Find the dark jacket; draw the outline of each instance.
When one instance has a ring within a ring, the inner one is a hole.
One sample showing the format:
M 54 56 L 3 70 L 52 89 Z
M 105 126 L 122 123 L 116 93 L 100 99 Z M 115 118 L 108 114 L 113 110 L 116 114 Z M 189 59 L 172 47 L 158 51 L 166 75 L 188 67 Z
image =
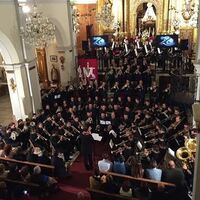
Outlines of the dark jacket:
M 81 153 L 84 155 L 88 155 L 92 154 L 93 144 L 93 139 L 92 135 L 81 135 L 80 139 L 81 141 Z

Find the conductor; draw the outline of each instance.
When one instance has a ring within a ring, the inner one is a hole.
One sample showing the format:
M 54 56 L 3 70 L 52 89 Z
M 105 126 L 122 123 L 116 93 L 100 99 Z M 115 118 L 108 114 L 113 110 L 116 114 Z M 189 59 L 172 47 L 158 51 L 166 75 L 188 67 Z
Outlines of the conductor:
M 80 135 L 81 147 L 81 154 L 82 154 L 84 159 L 84 163 L 86 170 L 92 170 L 93 168 L 92 151 L 93 153 L 93 138 L 91 134 L 91 130 L 92 130 L 91 126 L 90 126 L 87 124 L 85 124 L 84 129 L 81 136 Z

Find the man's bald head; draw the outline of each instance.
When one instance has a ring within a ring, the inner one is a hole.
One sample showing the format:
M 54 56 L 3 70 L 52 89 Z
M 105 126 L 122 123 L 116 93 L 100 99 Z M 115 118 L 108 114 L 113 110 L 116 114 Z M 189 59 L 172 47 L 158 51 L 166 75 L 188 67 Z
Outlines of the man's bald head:
M 176 167 L 175 162 L 172 160 L 171 159 L 168 163 L 168 167 L 171 169 L 172 169 Z

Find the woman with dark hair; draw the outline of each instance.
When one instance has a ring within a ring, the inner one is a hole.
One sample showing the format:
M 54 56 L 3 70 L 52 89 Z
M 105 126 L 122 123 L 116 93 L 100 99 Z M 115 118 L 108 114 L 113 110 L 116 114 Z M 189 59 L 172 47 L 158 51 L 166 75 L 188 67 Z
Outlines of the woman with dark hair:
M 113 171 L 113 172 L 122 174 L 126 174 L 126 168 L 124 160 L 125 160 L 122 154 L 116 154 L 114 158 Z
M 141 163 L 136 163 L 138 162 L 134 163 L 134 165 L 132 165 L 131 171 L 131 175 L 134 177 L 138 178 L 142 178 L 144 175 L 144 170 Z
M 132 192 L 131 185 L 130 181 L 127 180 L 123 182 L 121 187 L 120 190 L 120 195 L 122 195 L 128 197 L 132 197 Z
M 101 178 L 101 190 L 108 193 L 118 193 L 119 191 L 118 187 L 116 185 L 113 180 L 113 177 L 110 175 L 103 175 Z

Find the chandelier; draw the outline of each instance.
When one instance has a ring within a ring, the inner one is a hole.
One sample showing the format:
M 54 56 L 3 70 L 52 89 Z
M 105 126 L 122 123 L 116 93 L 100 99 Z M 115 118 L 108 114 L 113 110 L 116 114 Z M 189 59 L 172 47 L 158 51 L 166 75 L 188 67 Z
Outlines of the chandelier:
M 29 17 L 26 18 L 25 28 L 22 28 L 22 33 L 26 43 L 32 46 L 34 46 L 38 48 L 43 48 L 51 41 L 55 38 L 55 26 L 48 18 L 43 16 L 41 12 L 37 12 L 37 8 L 34 4 L 33 13 L 31 13 Z
M 114 20 L 114 16 L 112 14 L 112 2 L 111 4 L 110 0 L 106 0 L 102 8 L 100 13 L 97 13 L 96 20 L 97 18 L 97 22 L 98 22 L 104 26 L 105 28 L 109 28 L 109 27 L 113 26 Z
M 153 4 L 152 3 L 148 3 L 147 5 L 147 9 L 143 18 L 142 17 L 142 22 L 156 21 L 156 15 L 153 8 Z
M 75 33 L 76 34 L 80 32 L 80 28 L 79 17 L 80 15 L 78 9 L 74 6 L 72 4 L 72 17 L 73 29 Z

